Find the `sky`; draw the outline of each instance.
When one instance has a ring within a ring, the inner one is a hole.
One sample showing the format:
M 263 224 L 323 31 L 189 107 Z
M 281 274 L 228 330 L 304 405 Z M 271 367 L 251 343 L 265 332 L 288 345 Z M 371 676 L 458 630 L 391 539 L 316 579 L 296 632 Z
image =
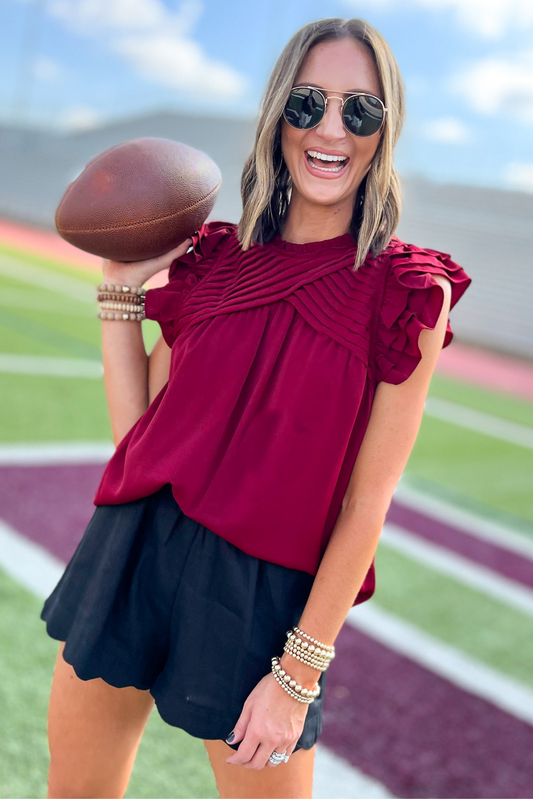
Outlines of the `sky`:
M 109 121 L 163 110 L 254 118 L 269 74 L 288 39 L 302 24 L 325 17 L 363 17 L 380 31 L 388 41 L 400 67 L 406 87 L 407 118 L 396 152 L 397 167 L 403 176 L 421 176 L 440 183 L 452 182 L 533 192 L 533 0 L 243 0 L 0 0 L 0 121 L 69 131 L 97 126 Z

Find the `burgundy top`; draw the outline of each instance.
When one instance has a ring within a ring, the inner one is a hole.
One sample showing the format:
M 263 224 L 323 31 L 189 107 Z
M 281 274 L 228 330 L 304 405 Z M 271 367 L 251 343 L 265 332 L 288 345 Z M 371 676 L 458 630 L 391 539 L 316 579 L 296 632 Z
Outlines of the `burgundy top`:
M 174 497 L 184 513 L 250 555 L 315 575 L 339 512 L 368 421 L 377 382 L 402 383 L 422 359 L 417 343 L 420 330 L 436 326 L 444 295 L 433 275 L 442 274 L 451 280 L 453 307 L 472 280 L 448 255 L 407 244 L 395 237 L 378 257 L 369 257 L 355 273 L 353 269 L 356 247 L 350 233 L 328 240 L 296 245 L 280 239 L 242 251 L 233 224 L 211 221 L 194 234 L 192 249 L 170 265 L 168 285 L 146 291 L 146 316 L 159 322 L 166 343 L 172 348 L 169 380 L 121 442 L 108 463 L 94 500 L 95 505 L 122 503 L 149 495 L 171 482 Z M 354 604 L 367 600 L 376 589 L 373 561 Z M 444 345 L 448 345 L 453 335 L 448 323 Z

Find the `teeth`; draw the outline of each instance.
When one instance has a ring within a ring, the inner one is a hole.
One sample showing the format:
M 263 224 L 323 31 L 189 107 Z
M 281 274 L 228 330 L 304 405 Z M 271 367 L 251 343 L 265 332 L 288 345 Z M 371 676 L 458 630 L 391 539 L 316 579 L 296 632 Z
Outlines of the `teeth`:
M 330 173 L 335 172 L 340 172 L 344 167 L 343 163 L 338 165 L 339 166 L 321 167 L 313 164 L 313 168 L 318 170 L 323 171 Z
M 307 154 L 311 157 L 326 161 L 338 161 L 343 162 L 348 158 L 345 156 L 329 155 L 316 151 L 307 151 Z

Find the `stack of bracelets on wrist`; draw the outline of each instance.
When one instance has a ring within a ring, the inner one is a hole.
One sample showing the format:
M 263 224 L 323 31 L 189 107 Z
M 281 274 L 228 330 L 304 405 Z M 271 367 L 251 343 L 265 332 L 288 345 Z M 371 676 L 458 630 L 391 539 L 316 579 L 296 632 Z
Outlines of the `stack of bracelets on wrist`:
M 282 667 L 280 661 L 276 656 L 271 659 L 272 665 L 272 672 L 276 680 L 286 692 L 299 702 L 309 704 L 313 702 L 320 693 L 320 687 L 317 683 L 314 689 L 307 689 L 297 684 L 296 680 L 291 678 Z
M 284 651 L 296 659 L 322 672 L 326 670 L 335 655 L 334 647 L 322 644 L 302 631 L 298 627 L 294 627 L 293 629 L 287 632 L 287 640 L 284 647 Z
M 335 655 L 334 646 L 324 645 L 295 626 L 287 634 L 287 640 L 283 650 L 292 657 L 321 672 L 325 671 Z M 279 658 L 275 657 L 272 660 L 272 671 L 278 683 L 297 701 L 309 704 L 320 694 L 320 687 L 317 683 L 313 689 L 302 688 L 282 667 Z
M 97 288 L 97 299 L 99 304 L 100 310 L 97 317 L 103 320 L 128 321 L 141 321 L 146 318 L 145 313 L 145 300 L 146 290 L 141 287 L 133 287 L 117 284 L 113 284 L 102 283 Z

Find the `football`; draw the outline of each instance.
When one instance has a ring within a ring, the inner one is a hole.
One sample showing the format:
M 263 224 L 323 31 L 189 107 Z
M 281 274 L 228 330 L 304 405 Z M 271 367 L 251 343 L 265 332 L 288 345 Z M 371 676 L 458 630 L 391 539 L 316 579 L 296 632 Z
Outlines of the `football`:
M 55 225 L 62 238 L 80 249 L 107 259 L 124 262 L 145 260 L 168 252 L 196 232 L 212 210 L 222 180 L 220 170 L 208 155 L 188 145 L 167 139 L 146 137 L 123 142 L 108 149 L 91 159 L 76 179 L 69 184 L 56 210 Z

